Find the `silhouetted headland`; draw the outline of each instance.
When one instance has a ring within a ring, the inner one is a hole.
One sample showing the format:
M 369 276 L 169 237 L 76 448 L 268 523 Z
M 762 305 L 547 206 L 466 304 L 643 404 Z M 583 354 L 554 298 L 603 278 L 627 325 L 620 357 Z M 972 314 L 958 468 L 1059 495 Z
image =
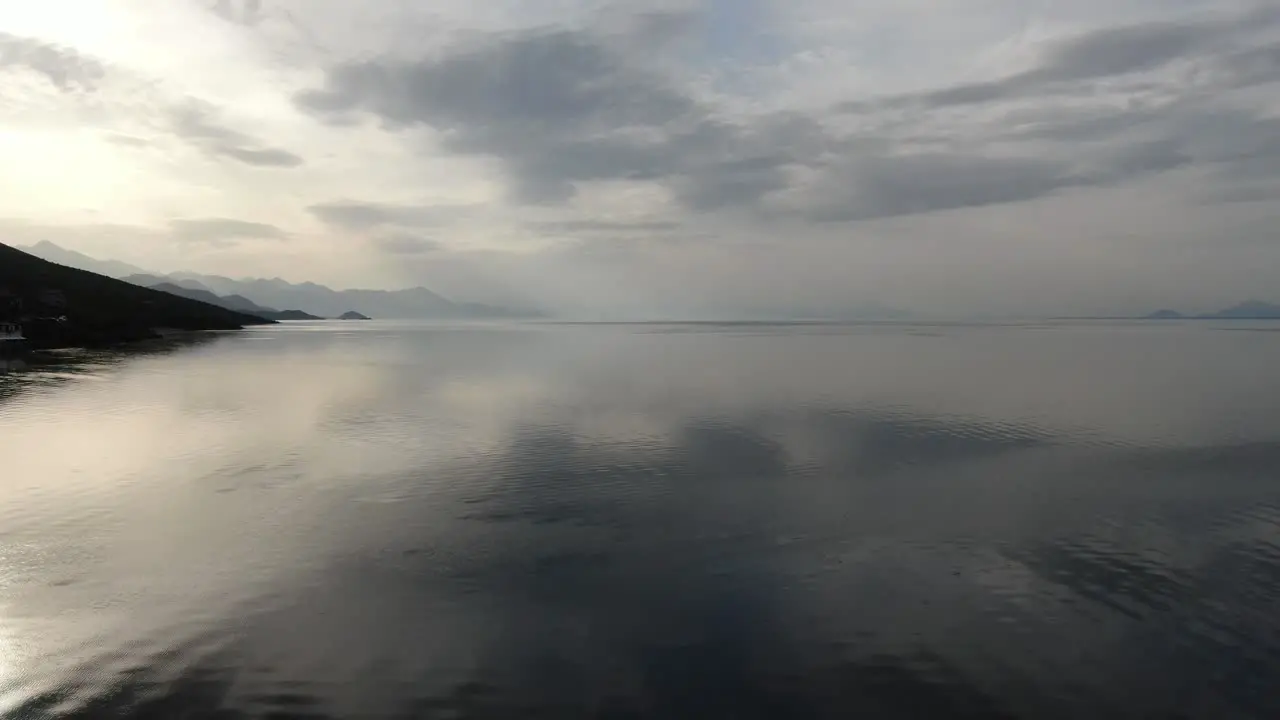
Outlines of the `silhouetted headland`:
M 236 330 L 248 325 L 273 324 L 272 320 L 117 280 L 98 274 L 53 263 L 0 243 L 0 320 L 17 324 L 32 349 L 103 346 L 157 338 L 175 331 Z

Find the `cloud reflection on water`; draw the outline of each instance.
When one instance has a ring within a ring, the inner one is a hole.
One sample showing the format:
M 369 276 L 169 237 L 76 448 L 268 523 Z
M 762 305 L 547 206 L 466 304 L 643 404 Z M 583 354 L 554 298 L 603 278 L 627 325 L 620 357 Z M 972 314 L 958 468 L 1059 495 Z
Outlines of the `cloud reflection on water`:
M 1186 356 L 1150 354 L 1174 338 L 1142 332 L 1104 342 L 1088 328 L 1030 342 L 1024 329 L 947 330 L 932 338 L 888 332 L 828 334 L 637 333 L 629 329 L 400 329 L 377 328 L 341 333 L 281 329 L 228 338 L 181 353 L 123 361 L 91 389 L 73 383 L 9 400 L 3 451 L 66 435 L 100 453 L 118 437 L 128 462 L 106 462 L 89 479 L 76 474 L 76 453 L 49 454 L 0 501 L 9 583 L 1 589 L 8 631 L 26 646 L 21 681 L 0 691 L 29 715 L 163 717 L 221 707 L 223 717 L 502 715 L 537 709 L 559 716 L 669 717 L 1008 716 L 1068 717 L 1184 710 L 1193 716 L 1266 716 L 1275 709 L 1265 691 L 1280 632 L 1268 609 L 1280 593 L 1279 494 L 1271 488 L 1280 445 L 1264 439 L 1280 417 L 1254 414 L 1246 425 L 1225 400 L 1251 387 L 1264 400 L 1277 392 L 1265 374 L 1211 378 L 1173 395 L 1140 394 L 1130 385 L 1191 381 Z M 1233 336 L 1180 335 L 1195 360 L 1218 353 L 1238 367 L 1276 357 L 1278 347 L 1241 362 Z M 1020 364 L 1003 375 L 973 364 L 979 354 Z M 1132 405 L 1111 423 L 1087 421 L 1115 411 L 1117 394 Z M 1140 373 L 1125 362 L 1142 350 L 1150 360 Z M 1036 363 L 1042 384 L 1030 385 L 1024 364 Z M 1083 373 L 1097 381 L 1069 393 Z M 1053 372 L 1083 362 L 1078 375 Z

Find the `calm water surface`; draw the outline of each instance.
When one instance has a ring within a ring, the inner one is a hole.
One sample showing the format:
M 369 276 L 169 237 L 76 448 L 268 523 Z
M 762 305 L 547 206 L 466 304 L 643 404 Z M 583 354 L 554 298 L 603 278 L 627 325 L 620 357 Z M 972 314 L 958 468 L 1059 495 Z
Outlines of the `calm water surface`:
M 612 718 L 1120 718 L 1280 718 L 1280 325 L 1229 323 L 958 325 L 556 325 L 454 326 L 377 323 L 288 324 L 131 353 L 70 356 L 58 364 L 0 379 L 0 716 L 187 718 L 607 717 Z

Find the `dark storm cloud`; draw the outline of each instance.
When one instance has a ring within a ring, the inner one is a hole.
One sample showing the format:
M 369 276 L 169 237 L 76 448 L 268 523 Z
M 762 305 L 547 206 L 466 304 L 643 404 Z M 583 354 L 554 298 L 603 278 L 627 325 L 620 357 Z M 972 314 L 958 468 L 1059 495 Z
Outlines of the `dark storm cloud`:
M 278 148 L 264 147 L 261 142 L 249 135 L 221 125 L 215 120 L 213 108 L 197 103 L 189 103 L 171 111 L 172 130 L 179 137 L 212 156 L 231 159 L 246 164 L 259 167 L 290 168 L 302 165 L 304 160 L 296 154 Z
M 313 205 L 307 208 L 310 213 L 325 223 L 340 229 L 356 231 L 385 226 L 424 227 L 434 227 L 447 223 L 452 215 L 457 215 L 457 208 L 432 205 L 417 206 L 351 201 L 342 200 Z
M 243 239 L 269 239 L 276 240 L 288 238 L 288 234 L 280 228 L 273 225 L 228 218 L 178 219 L 170 222 L 170 228 L 177 238 L 185 241 L 204 243 L 216 246 L 227 246 Z
M 101 63 L 76 51 L 33 38 L 26 38 L 0 32 L 0 69 L 14 67 L 24 67 L 43 76 L 59 90 L 68 91 L 79 89 L 93 90 L 105 76 L 105 68 Z

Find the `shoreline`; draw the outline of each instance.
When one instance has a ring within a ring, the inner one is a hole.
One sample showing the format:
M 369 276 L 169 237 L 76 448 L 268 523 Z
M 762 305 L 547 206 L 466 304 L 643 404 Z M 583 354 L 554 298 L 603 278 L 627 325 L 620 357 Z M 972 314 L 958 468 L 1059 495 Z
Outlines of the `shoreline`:
M 145 337 L 130 336 L 122 339 L 83 343 L 37 343 L 28 339 L 7 341 L 0 344 L 0 372 L 7 367 L 11 372 L 16 364 L 26 367 L 42 364 L 41 359 L 78 351 L 88 352 L 117 350 L 144 349 L 150 346 L 211 338 L 218 334 L 242 331 L 242 328 L 193 329 L 167 328 L 151 328 L 151 334 Z

